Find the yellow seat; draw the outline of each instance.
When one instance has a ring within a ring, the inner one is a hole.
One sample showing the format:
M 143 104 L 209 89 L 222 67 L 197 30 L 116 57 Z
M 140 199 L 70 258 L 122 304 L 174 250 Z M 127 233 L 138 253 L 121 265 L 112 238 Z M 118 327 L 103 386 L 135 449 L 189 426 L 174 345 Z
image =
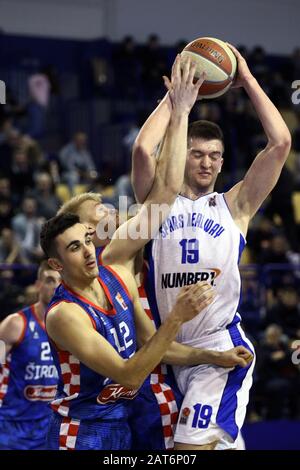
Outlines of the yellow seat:
M 291 133 L 295 130 L 298 125 L 297 117 L 294 111 L 290 109 L 280 109 L 280 112 L 289 129 Z
M 248 247 L 249 246 L 246 246 L 243 251 L 240 261 L 240 265 L 245 265 L 254 263 L 253 262 L 253 261 L 250 250 Z
M 300 191 L 297 191 L 293 193 L 292 197 L 292 201 L 294 209 L 295 219 L 296 223 L 300 224 Z
M 77 184 L 76 186 L 75 184 L 74 191 L 74 195 L 77 195 L 87 192 L 88 186 L 84 184 Z
M 62 201 L 60 202 L 64 203 L 70 199 L 71 197 L 70 191 L 67 185 L 63 184 L 57 184 L 55 190 L 57 197 Z
M 112 185 L 105 187 L 101 192 L 102 195 L 108 197 L 114 197 L 115 193 L 115 187 Z
M 287 160 L 285 166 L 293 173 L 295 171 L 296 165 L 296 152 L 292 149 L 291 149 Z

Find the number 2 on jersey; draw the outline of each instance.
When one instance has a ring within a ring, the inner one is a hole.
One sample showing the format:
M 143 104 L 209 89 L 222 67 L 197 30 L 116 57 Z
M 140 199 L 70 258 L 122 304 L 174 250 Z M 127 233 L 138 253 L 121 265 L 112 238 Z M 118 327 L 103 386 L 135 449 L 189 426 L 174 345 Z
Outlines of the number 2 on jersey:
M 199 262 L 199 243 L 197 239 L 193 238 L 194 239 L 184 239 L 179 242 L 182 248 L 182 254 L 181 263 L 184 264 L 191 263 L 189 264 L 194 264 Z

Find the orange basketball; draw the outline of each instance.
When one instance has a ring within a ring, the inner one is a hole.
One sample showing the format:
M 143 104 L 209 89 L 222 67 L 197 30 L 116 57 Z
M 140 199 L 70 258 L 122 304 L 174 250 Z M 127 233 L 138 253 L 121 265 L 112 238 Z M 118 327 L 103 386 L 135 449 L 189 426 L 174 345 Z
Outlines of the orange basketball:
M 183 50 L 181 54 L 184 59 L 190 57 L 192 61 L 196 63 L 196 71 L 195 76 L 199 77 L 202 71 L 206 71 L 207 77 L 199 91 L 199 98 L 214 98 L 222 95 L 229 89 L 234 79 L 237 67 L 237 63 L 235 55 L 225 42 L 215 38 L 203 37 L 190 42 Z

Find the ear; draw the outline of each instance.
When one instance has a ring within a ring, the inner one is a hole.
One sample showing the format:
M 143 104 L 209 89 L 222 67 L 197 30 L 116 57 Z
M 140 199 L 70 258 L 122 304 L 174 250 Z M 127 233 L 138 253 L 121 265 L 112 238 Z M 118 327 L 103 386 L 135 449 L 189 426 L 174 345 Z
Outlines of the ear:
M 47 260 L 49 265 L 53 270 L 58 271 L 62 271 L 63 267 L 59 260 L 56 258 L 50 258 Z
M 221 162 L 220 168 L 218 172 L 219 173 L 221 173 L 224 160 L 222 157 Z

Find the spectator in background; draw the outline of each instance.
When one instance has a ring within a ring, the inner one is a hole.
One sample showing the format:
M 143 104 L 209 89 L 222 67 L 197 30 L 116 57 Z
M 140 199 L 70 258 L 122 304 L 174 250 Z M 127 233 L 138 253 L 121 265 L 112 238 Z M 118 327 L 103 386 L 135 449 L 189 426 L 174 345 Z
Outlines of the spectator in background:
M 151 97 L 155 99 L 157 96 L 161 96 L 162 92 L 164 89 L 163 87 L 162 76 L 168 75 L 168 68 L 166 59 L 163 51 L 160 45 L 160 41 L 159 37 L 155 34 L 151 34 L 148 39 L 146 44 L 142 50 L 141 54 L 142 72 L 142 82 L 145 88 L 146 97 Z
M 295 274 L 293 267 L 294 256 L 289 249 L 289 245 L 285 236 L 279 233 L 275 233 L 270 241 L 269 247 L 264 250 L 262 250 L 258 258 L 258 263 L 262 265 L 269 264 L 280 264 L 284 266 L 274 267 L 269 272 L 265 281 L 268 286 L 275 291 L 283 284 L 293 283 Z
M 300 190 L 300 113 L 299 111 L 296 115 L 297 119 L 297 125 L 293 133 L 293 140 L 292 138 L 293 145 L 293 149 L 295 152 L 295 189 Z M 300 47 L 299 49 L 299 60 L 300 58 Z M 299 78 L 300 76 L 300 70 L 299 72 Z
M 14 217 L 12 221 L 12 227 L 25 254 L 29 259 L 30 261 L 35 262 L 43 258 L 43 254 L 39 243 L 39 239 L 42 220 L 37 217 L 37 203 L 34 198 L 26 196 L 22 203 L 22 212 Z
M 19 307 L 19 301 L 21 294 L 22 296 L 23 291 L 19 284 L 14 281 L 14 274 L 12 270 L 0 270 L 0 303 L 1 307 L 0 312 L 0 322 L 10 313 L 15 310 Z
M 296 339 L 300 339 L 300 313 L 299 296 L 297 291 L 294 286 L 283 286 L 278 289 L 277 296 L 278 301 L 276 305 L 271 308 L 267 313 L 265 320 L 265 325 L 269 325 L 275 323 L 281 327 L 284 334 L 291 340 Z
M 260 354 L 260 359 L 258 367 L 258 382 L 257 386 L 262 394 L 263 392 L 265 413 L 267 419 L 280 419 L 286 417 L 296 418 L 298 413 L 297 402 L 299 379 L 299 372 L 295 365 L 291 362 L 291 352 L 284 341 L 282 328 L 276 324 L 270 324 L 266 330 L 264 338 L 261 345 Z
M 266 216 L 272 219 L 275 214 L 280 216 L 285 233 L 291 248 L 295 252 L 299 252 L 299 243 L 297 235 L 297 225 L 295 219 L 292 197 L 295 187 L 294 176 L 288 168 L 284 165 L 278 181 L 270 196 L 269 201 L 265 209 Z
M 1 230 L 5 227 L 9 227 L 11 226 L 11 222 L 14 215 L 14 212 L 11 198 L 3 196 L 0 196 L 0 230 Z
M 25 151 L 21 150 L 17 150 L 14 154 L 11 166 L 9 178 L 12 184 L 12 191 L 18 202 L 19 203 L 23 197 L 26 191 L 33 187 L 33 167 L 30 165 L 28 155 Z
M 0 163 L 0 171 L 2 175 L 9 176 L 11 172 L 11 164 L 14 154 L 20 146 L 21 142 L 21 135 L 18 130 L 13 128 L 10 121 L 6 121 L 2 130 L 2 137 L 0 145 L 0 156 L 1 154 Z
M 10 181 L 8 178 L 0 176 L 0 197 L 10 198 L 11 196 L 11 186 Z
M 61 149 L 59 156 L 59 161 L 62 171 L 62 178 L 64 182 L 66 182 L 72 194 L 74 193 L 74 189 L 76 185 L 81 183 L 88 184 L 92 182 L 97 177 L 97 173 L 92 156 L 87 146 L 87 135 L 83 132 L 77 132 L 73 137 L 72 143 L 71 142 Z
M 46 219 L 53 217 L 56 213 L 61 204 L 60 200 L 56 195 L 54 191 L 54 187 L 52 179 L 49 173 L 45 172 L 41 172 L 36 175 L 35 182 L 35 188 L 30 194 L 37 202 L 37 215 Z
M 11 228 L 6 227 L 2 229 L 0 240 L 0 263 L 9 264 L 28 264 L 28 260 L 22 251 L 21 247 L 19 243 L 16 239 L 15 235 Z
M 255 262 L 260 259 L 262 253 L 269 249 L 274 235 L 276 232 L 274 225 L 271 220 L 264 216 L 262 216 L 255 228 L 250 228 L 247 238 L 249 247 L 251 248 L 251 252 L 254 257 Z
M 34 74 L 29 78 L 28 83 L 29 92 L 31 100 L 29 104 L 27 109 L 28 119 L 28 124 L 27 133 L 33 138 L 38 140 L 44 137 L 46 128 L 46 111 L 49 103 L 50 91 L 50 83 L 47 76 L 43 74 Z
M 115 52 L 113 56 L 114 70 L 116 86 L 116 93 L 124 99 L 137 99 L 140 86 L 140 63 L 139 61 L 135 42 L 132 36 L 126 36 Z

